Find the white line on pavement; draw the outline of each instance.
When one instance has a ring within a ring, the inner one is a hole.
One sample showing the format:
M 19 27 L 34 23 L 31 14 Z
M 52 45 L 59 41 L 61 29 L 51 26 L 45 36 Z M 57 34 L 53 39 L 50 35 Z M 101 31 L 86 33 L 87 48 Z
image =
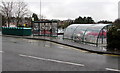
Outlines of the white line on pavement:
M 30 56 L 19 54 L 19 56 L 31 58 L 41 60 L 49 61 L 54 62 L 67 64 L 79 66 L 85 66 L 82 64 L 75 63 L 62 61 L 58 60 L 50 59 L 43 58 L 32 56 Z
M 111 71 L 115 71 L 120 72 L 120 70 L 116 69 L 108 68 L 104 68 L 107 70 Z
M 49 45 L 45 45 L 45 47 L 51 47 Z
M 58 48 L 62 48 L 64 47 L 60 47 Z
M 2 51 L 0 51 L 0 53 L 5 53 Z

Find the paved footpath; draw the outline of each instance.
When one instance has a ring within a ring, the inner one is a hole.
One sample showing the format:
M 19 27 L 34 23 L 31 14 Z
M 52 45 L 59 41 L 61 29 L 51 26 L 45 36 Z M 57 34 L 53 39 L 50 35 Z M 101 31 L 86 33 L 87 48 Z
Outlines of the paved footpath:
M 87 51 L 94 53 L 103 54 L 107 54 L 120 55 L 120 52 L 107 51 L 104 47 L 99 47 L 93 46 L 86 44 L 82 44 L 75 42 L 72 40 L 63 39 L 62 36 L 56 37 L 51 37 L 37 36 L 23 36 L 23 38 L 31 39 L 40 40 L 44 40 L 53 42 L 64 45 L 76 48 Z

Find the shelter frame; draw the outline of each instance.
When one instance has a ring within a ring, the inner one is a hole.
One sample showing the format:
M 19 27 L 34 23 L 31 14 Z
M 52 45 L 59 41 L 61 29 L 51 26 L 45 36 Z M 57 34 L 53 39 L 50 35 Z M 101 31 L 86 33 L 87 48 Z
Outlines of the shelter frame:
M 44 36 L 57 37 L 58 36 L 57 32 L 58 34 L 58 22 L 56 21 L 34 21 L 32 25 L 33 25 L 32 29 L 33 33 L 33 36 Z

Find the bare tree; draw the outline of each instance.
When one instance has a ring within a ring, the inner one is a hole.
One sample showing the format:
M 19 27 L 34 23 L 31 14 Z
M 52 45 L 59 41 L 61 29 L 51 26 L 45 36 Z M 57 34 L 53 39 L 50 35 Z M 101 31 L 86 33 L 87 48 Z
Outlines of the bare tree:
M 10 24 L 10 19 L 12 16 L 12 14 L 14 2 L 10 1 L 12 2 L 6 2 L 2 1 L 2 5 L 0 7 L 1 9 L 0 10 L 1 14 L 5 16 L 7 20 L 8 26 L 9 28 Z
M 17 27 L 18 25 L 19 24 L 21 19 L 28 15 L 28 11 L 27 4 L 24 2 L 20 1 L 20 2 L 15 3 L 15 13 L 14 14 L 17 20 Z

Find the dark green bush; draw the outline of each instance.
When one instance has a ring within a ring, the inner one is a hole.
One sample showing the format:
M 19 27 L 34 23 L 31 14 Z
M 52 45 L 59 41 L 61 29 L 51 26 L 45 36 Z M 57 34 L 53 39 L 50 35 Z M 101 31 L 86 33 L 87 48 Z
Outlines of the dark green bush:
M 116 19 L 118 20 L 115 20 L 112 26 L 112 27 L 109 28 L 107 35 L 107 49 L 110 50 L 116 50 L 114 49 L 119 50 L 120 50 L 120 30 L 117 29 L 120 29 L 120 19 Z
M 118 32 L 118 29 L 120 29 L 119 27 L 114 25 L 110 28 L 109 29 L 109 30 L 107 34 L 107 49 L 110 50 L 120 50 L 120 30 Z

